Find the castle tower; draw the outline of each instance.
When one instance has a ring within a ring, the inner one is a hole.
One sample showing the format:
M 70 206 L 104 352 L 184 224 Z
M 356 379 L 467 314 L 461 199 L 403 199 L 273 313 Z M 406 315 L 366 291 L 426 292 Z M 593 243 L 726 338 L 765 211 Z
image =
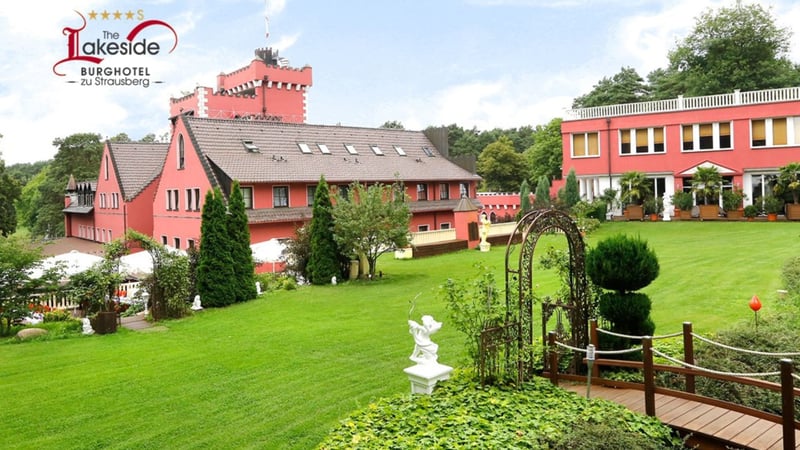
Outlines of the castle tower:
M 271 48 L 255 49 L 255 57 L 249 65 L 229 73 L 222 73 L 217 76 L 217 85 L 215 91 L 207 87 L 196 87 L 194 92 L 183 97 L 170 99 L 170 118 L 183 113 L 200 117 L 253 120 L 265 120 L 292 123 L 305 123 L 307 114 L 307 92 L 312 84 L 312 70 L 310 66 L 305 66 L 299 69 L 290 67 L 286 59 L 279 57 L 278 51 Z

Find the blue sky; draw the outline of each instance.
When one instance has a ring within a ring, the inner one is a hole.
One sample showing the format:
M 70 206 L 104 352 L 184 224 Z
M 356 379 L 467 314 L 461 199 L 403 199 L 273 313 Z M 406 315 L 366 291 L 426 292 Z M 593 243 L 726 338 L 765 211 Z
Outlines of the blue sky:
M 399 120 L 408 130 L 455 123 L 466 128 L 490 129 L 542 124 L 563 115 L 574 97 L 586 93 L 601 77 L 614 75 L 623 66 L 632 66 L 642 75 L 665 65 L 668 50 L 693 27 L 695 17 L 705 9 L 733 3 L 710 0 L 438 0 L 434 1 L 304 0 L 172 0 L 106 1 L 70 0 L 41 2 L 15 2 L 13 11 L 6 5 L 0 7 L 0 113 L 0 151 L 7 164 L 48 159 L 54 155 L 53 139 L 80 132 L 96 132 L 107 138 L 123 132 L 135 140 L 149 133 L 161 135 L 168 131 L 168 100 L 200 86 L 215 87 L 215 75 L 248 65 L 256 47 L 273 46 L 295 67 L 312 66 L 313 85 L 308 94 L 308 123 L 376 127 L 389 120 Z M 82 44 L 102 37 L 102 31 L 119 32 L 123 37 L 138 21 L 88 19 L 89 12 L 142 11 L 144 18 L 161 20 L 174 28 L 179 40 L 173 53 L 166 52 L 175 40 L 165 27 L 154 26 L 139 35 L 163 47 L 158 56 L 108 56 L 102 66 L 148 66 L 152 78 L 164 82 L 144 87 L 88 86 L 65 82 L 78 80 L 80 68 L 94 65 L 72 61 L 58 66 L 67 76 L 57 77 L 52 70 L 53 63 L 67 56 L 67 39 L 61 29 L 81 26 L 80 11 L 89 21 L 80 35 Z M 800 23 L 800 4 L 792 0 L 760 2 L 770 6 L 781 27 Z M 793 35 L 791 58 L 800 62 L 800 35 Z M 265 15 L 269 16 L 270 38 L 265 37 Z

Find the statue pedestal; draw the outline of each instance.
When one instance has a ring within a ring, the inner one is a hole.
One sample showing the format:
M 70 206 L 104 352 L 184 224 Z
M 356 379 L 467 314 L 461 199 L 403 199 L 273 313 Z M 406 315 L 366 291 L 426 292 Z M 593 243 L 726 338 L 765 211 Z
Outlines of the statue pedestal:
M 484 241 L 482 241 L 479 245 L 480 251 L 483 252 L 489 252 L 491 247 L 491 243 Z
M 412 394 L 423 394 L 430 395 L 432 392 L 437 382 L 449 379 L 451 373 L 454 369 L 449 366 L 436 363 L 430 364 L 420 364 L 404 369 L 404 371 L 408 376 L 411 383 L 411 390 Z

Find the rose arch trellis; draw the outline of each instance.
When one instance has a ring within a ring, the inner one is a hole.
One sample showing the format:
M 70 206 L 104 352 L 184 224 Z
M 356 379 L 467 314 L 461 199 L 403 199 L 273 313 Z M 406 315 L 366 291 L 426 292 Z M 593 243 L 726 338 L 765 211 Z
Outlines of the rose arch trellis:
M 505 259 L 506 317 L 504 324 L 488 324 L 481 336 L 481 377 L 497 376 L 499 371 L 504 371 L 518 382 L 528 379 L 533 375 L 533 359 L 534 325 L 533 321 L 534 251 L 541 235 L 551 233 L 563 233 L 568 243 L 569 257 L 568 298 L 543 299 L 542 304 L 542 340 L 546 343 L 547 324 L 555 314 L 557 319 L 557 330 L 561 341 L 580 348 L 586 347 L 589 340 L 588 322 L 591 311 L 590 299 L 585 269 L 585 248 L 582 234 L 571 217 L 562 211 L 551 209 L 541 209 L 532 211 L 523 216 L 509 238 Z M 560 319 L 565 315 L 570 326 L 564 328 Z M 544 358 L 546 371 L 547 367 L 547 358 Z

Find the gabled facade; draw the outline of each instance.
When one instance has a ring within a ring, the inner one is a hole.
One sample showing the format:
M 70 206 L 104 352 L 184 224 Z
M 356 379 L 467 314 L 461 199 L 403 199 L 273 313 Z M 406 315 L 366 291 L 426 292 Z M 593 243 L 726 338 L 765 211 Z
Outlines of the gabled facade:
M 207 191 L 217 187 L 227 196 L 233 181 L 238 180 L 242 188 L 249 218 L 252 243 L 275 238 L 292 238 L 297 227 L 310 220 L 314 191 L 321 175 L 335 189 L 346 189 L 351 182 L 390 184 L 400 180 L 404 183 L 413 215 L 410 232 L 446 229 L 454 225 L 453 210 L 461 196 L 475 199 L 478 176 L 447 160 L 445 151 L 439 150 L 425 133 L 413 131 L 236 120 L 218 120 L 181 115 L 175 118 L 174 132 L 155 199 L 153 235 L 157 240 L 181 248 L 198 243 L 200 236 L 200 213 Z
M 72 202 L 72 195 L 68 195 L 69 203 L 64 211 L 66 219 L 65 228 L 67 237 L 76 237 L 99 242 L 108 242 L 123 235 L 125 230 L 129 228 L 151 236 L 153 229 L 153 201 L 168 145 L 163 143 L 120 143 L 106 142 L 101 159 L 100 169 L 97 181 L 76 187 L 77 204 Z M 89 187 L 92 189 L 91 198 L 81 192 Z
M 741 187 L 747 196 L 745 204 L 760 204 L 762 198 L 771 194 L 777 169 L 785 164 L 800 160 L 800 87 L 697 97 L 570 110 L 570 118 L 562 121 L 563 163 L 564 176 L 573 168 L 579 180 L 581 196 L 590 200 L 601 195 L 609 187 L 619 190 L 619 179 L 624 172 L 635 170 L 644 173 L 653 180 L 655 195 L 668 200 L 675 191 L 690 190 L 692 174 L 701 166 L 716 166 L 724 177 L 726 190 L 736 186 Z

